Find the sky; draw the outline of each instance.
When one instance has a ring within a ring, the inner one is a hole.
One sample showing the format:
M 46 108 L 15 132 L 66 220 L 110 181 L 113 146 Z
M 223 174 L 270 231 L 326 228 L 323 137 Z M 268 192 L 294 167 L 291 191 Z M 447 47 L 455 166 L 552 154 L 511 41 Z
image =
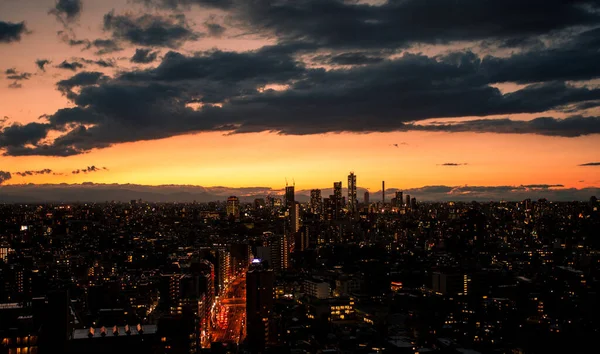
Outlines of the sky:
M 242 187 L 282 188 L 287 180 L 296 182 L 297 189 L 330 188 L 334 180 L 346 182 L 349 171 L 356 172 L 358 185 L 376 194 L 383 179 L 389 187 L 417 191 L 422 199 L 451 198 L 458 193 L 496 199 L 523 197 L 523 190 L 569 199 L 597 193 L 600 179 L 600 0 L 375 0 L 369 1 L 345 0 L 0 0 L 0 185 L 7 186 L 96 183 L 107 184 L 225 186 L 243 195 Z

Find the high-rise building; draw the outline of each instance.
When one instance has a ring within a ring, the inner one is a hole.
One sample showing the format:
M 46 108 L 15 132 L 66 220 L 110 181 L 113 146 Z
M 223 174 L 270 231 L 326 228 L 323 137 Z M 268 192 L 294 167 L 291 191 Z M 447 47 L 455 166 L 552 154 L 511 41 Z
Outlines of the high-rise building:
M 227 206 L 226 208 L 228 217 L 232 217 L 236 219 L 239 219 L 240 215 L 239 208 L 239 199 L 235 196 L 230 196 L 227 200 Z
M 272 314 L 275 296 L 274 287 L 274 281 L 275 277 L 273 271 L 259 268 L 247 271 L 246 280 L 246 309 L 247 331 L 247 339 L 251 352 L 262 352 L 265 348 L 266 344 L 269 340 L 269 325 Z
M 318 214 L 319 216 L 322 212 L 322 208 L 323 204 L 322 203 L 321 190 L 319 189 L 313 189 L 312 191 L 311 189 L 310 204 L 310 209 L 313 214 Z
M 382 181 L 382 204 L 385 205 L 385 181 Z
M 417 207 L 417 202 L 415 197 L 414 196 L 411 200 L 411 209 L 416 209 Z
M 300 227 L 300 205 L 296 202 L 292 207 L 290 211 L 290 224 L 291 230 L 289 230 L 293 233 L 298 232 L 298 231 Z
M 335 205 L 335 217 L 336 219 L 341 217 L 341 211 L 343 206 L 342 197 L 342 183 L 341 181 L 339 182 L 334 182 L 333 193 L 333 197 Z
M 357 211 L 357 204 L 358 206 L 357 195 L 356 176 L 353 171 L 348 176 L 348 207 L 349 211 L 353 216 Z
M 286 270 L 289 266 L 289 237 L 287 234 L 283 234 L 274 237 L 270 243 L 271 253 L 272 268 L 278 270 Z
M 411 200 L 410 195 L 406 195 L 406 202 L 405 204 L 407 208 L 410 208 L 411 204 Z
M 398 208 L 402 207 L 404 201 L 403 196 L 403 192 L 401 191 L 396 191 L 396 203 L 395 207 L 399 207 Z
M 293 186 L 286 186 L 285 191 L 285 201 L 284 201 L 286 209 L 291 209 L 295 204 L 295 187 Z
M 364 196 L 364 202 L 367 206 L 370 202 L 370 195 L 368 191 L 365 191 Z
M 307 226 L 309 225 L 305 225 L 301 227 L 300 231 L 295 234 L 295 241 L 294 250 L 297 251 L 303 251 L 309 248 L 310 239 L 309 241 L 310 228 Z

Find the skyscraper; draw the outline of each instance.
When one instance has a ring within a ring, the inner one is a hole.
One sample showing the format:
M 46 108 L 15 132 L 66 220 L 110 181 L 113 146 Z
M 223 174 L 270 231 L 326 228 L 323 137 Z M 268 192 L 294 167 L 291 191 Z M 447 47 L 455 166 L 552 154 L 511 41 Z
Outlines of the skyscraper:
M 385 205 L 385 181 L 382 181 L 382 204 Z
M 406 195 L 406 202 L 405 204 L 407 208 L 410 208 L 411 206 L 411 200 L 410 195 Z
M 367 206 L 370 202 L 370 195 L 368 191 L 365 191 L 364 196 L 364 202 Z
M 248 343 L 252 352 L 262 352 L 265 348 L 266 343 L 269 341 L 269 323 L 274 302 L 274 281 L 275 277 L 273 271 L 258 268 L 247 271 L 246 280 L 246 306 L 247 328 L 247 337 Z
M 356 213 L 357 209 L 357 195 L 356 176 L 353 171 L 348 176 L 348 208 L 352 216 Z
M 396 194 L 396 203 L 395 207 L 402 207 L 404 201 L 403 196 L 403 192 L 401 191 L 397 191 Z
M 319 216 L 322 212 L 322 203 L 321 190 L 319 189 L 313 189 L 312 191 L 311 189 L 310 204 L 310 209 L 313 214 L 319 214 Z
M 239 219 L 240 215 L 239 210 L 239 199 L 235 196 L 230 196 L 227 200 L 227 205 L 226 209 L 228 218 L 233 216 L 235 219 Z
M 289 266 L 289 253 L 290 249 L 289 236 L 286 234 L 281 234 L 283 235 L 274 236 L 270 243 L 270 248 L 271 258 L 272 264 L 271 265 L 273 269 L 280 270 L 286 270 Z
M 286 186 L 285 191 L 285 201 L 284 201 L 286 209 L 291 209 L 295 204 L 295 186 Z
M 343 205 L 342 202 L 342 183 L 341 181 L 339 182 L 334 182 L 333 193 L 333 197 L 335 205 L 335 217 L 336 219 L 340 217 L 341 215 L 341 210 Z

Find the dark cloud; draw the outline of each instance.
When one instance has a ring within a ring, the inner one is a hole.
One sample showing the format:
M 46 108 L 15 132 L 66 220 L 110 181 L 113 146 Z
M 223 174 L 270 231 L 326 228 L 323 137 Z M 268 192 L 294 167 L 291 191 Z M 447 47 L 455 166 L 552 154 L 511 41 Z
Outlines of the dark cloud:
M 588 163 L 581 164 L 578 166 L 600 166 L 600 162 L 592 162 Z
M 79 169 L 72 171 L 72 174 L 78 174 L 82 173 L 85 174 L 89 173 L 102 171 L 105 170 L 109 170 L 105 167 L 100 167 L 92 166 L 88 166 L 88 167 L 83 169 Z
M 332 55 L 324 55 L 318 56 L 314 59 L 317 61 L 332 65 L 360 65 L 373 64 L 378 63 L 384 60 L 383 57 L 360 52 L 349 52 L 345 53 L 338 54 Z
M 49 128 L 49 124 L 45 124 L 35 122 L 24 125 L 16 123 L 3 128 L 0 132 L 0 148 L 7 149 L 31 144 L 34 145 L 38 144 L 43 139 L 46 137 Z
M 100 72 L 81 72 L 68 79 L 62 80 L 57 83 L 58 89 L 70 99 L 75 99 L 76 95 L 72 92 L 73 88 L 78 87 L 83 87 L 97 84 L 109 78 Z
M 14 81 L 14 82 L 8 85 L 8 88 L 13 89 L 18 89 L 22 88 L 22 83 L 21 85 L 18 81 Z
M 133 0 L 145 4 L 149 6 L 167 9 L 186 9 L 194 5 L 207 8 L 227 9 L 231 7 L 235 0 Z
M 73 60 L 79 63 L 83 64 L 92 65 L 96 65 L 100 67 L 107 68 L 111 68 L 116 66 L 116 63 L 114 59 L 104 59 L 94 60 L 83 58 L 73 58 Z
M 135 45 L 152 46 L 160 46 L 174 48 L 180 47 L 184 42 L 198 39 L 199 35 L 192 30 L 183 14 L 167 16 L 163 16 L 151 14 L 146 14 L 136 17 L 132 14 L 116 15 L 113 11 L 104 15 L 104 30 L 111 32 L 115 39 L 127 41 Z
M 1 184 L 11 179 L 12 177 L 11 173 L 9 172 L 4 171 L 0 171 L 0 184 Z
M 23 177 L 37 175 L 51 174 L 53 170 L 49 169 L 43 169 L 42 170 L 32 171 L 28 171 L 16 172 L 13 174 Z
M 31 78 L 32 74 L 30 73 L 17 71 L 15 68 L 10 68 L 5 71 L 6 77 L 6 79 L 10 80 L 19 81 L 28 80 Z
M 594 134 L 600 134 L 600 117 L 593 117 L 574 116 L 563 119 L 548 117 L 542 117 L 527 121 L 504 119 L 482 119 L 466 121 L 448 124 L 440 124 L 420 125 L 410 124 L 405 126 L 403 130 L 439 131 L 437 132 L 468 132 L 485 133 L 508 134 L 533 134 L 549 136 L 570 137 L 575 137 Z
M 0 43 L 7 43 L 16 42 L 20 41 L 23 34 L 27 33 L 27 29 L 24 22 L 15 23 L 0 21 Z
M 207 22 L 204 24 L 209 36 L 214 37 L 221 37 L 227 29 L 225 27 L 217 23 L 209 22 Z
M 58 0 L 55 5 L 55 7 L 50 10 L 48 14 L 53 14 L 60 22 L 66 25 L 75 21 L 79 18 L 82 10 L 82 0 Z
M 316 43 L 323 47 L 338 48 L 358 48 L 405 47 L 416 43 L 435 44 L 457 41 L 492 40 L 525 39 L 574 27 L 597 25 L 600 21 L 600 3 L 596 0 L 508 0 L 500 1 L 460 0 L 451 1 L 441 0 L 390 0 L 379 6 L 340 0 L 308 0 L 288 1 L 254 0 L 237 2 L 236 15 L 240 23 L 254 32 L 258 31 L 277 37 L 280 41 L 299 40 Z
M 153 62 L 156 60 L 159 53 L 158 51 L 153 51 L 150 49 L 137 48 L 135 53 L 130 60 L 132 62 L 141 64 L 145 64 Z
M 97 39 L 92 42 L 91 41 L 92 46 L 96 48 L 97 49 L 96 54 L 101 55 L 108 54 L 124 50 L 120 47 L 117 42 L 111 39 Z
M 67 70 L 76 71 L 84 67 L 84 65 L 78 62 L 68 62 L 65 60 L 60 64 L 56 67 L 58 68 Z
M 560 42 L 551 47 L 517 53 L 507 58 L 488 57 L 484 58 L 481 64 L 482 70 L 489 75 L 490 82 L 510 82 L 525 83 L 558 80 L 588 80 L 600 77 L 600 68 L 596 63 L 600 62 L 600 28 L 596 28 L 577 35 L 565 42 Z
M 466 163 L 442 163 L 444 164 L 439 164 L 439 166 L 455 167 L 460 166 L 464 166 L 469 164 Z
M 46 59 L 39 59 L 35 61 L 35 63 L 38 67 L 40 70 L 45 71 L 45 66 L 51 63 L 51 61 Z
M 380 132 L 418 130 L 424 131 L 532 134 L 571 137 L 600 133 L 599 117 L 574 116 L 564 119 L 542 117 L 527 121 L 504 119 L 482 119 L 451 123 L 422 125 L 415 122 L 427 119 L 543 112 L 571 105 L 600 100 L 600 89 L 569 85 L 557 82 L 530 85 L 506 94 L 488 84 L 487 76 L 480 73 L 479 59 L 474 53 L 459 53 L 431 58 L 423 55 L 406 54 L 396 59 L 369 65 L 333 70 L 309 69 L 285 50 L 275 46 L 242 53 L 214 51 L 188 56 L 174 52 L 167 53 L 158 67 L 119 73 L 116 77 L 96 81 L 100 73 L 92 77 L 89 85 L 81 85 L 77 93 L 64 83 L 58 83 L 76 107 L 62 109 L 44 117 L 52 129 L 62 134 L 53 141 L 7 149 L 7 153 L 28 155 L 58 153 L 62 155 L 80 153 L 118 143 L 162 138 L 200 131 L 226 131 L 237 133 L 268 131 L 296 135 L 335 132 Z

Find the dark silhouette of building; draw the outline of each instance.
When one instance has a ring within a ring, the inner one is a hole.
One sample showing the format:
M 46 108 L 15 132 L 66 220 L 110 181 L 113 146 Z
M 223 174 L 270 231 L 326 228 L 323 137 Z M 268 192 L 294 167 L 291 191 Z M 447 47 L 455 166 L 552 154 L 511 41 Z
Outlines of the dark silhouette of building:
M 272 270 L 265 270 L 258 267 L 249 271 L 246 276 L 246 304 L 247 326 L 247 341 L 250 348 L 253 352 L 259 352 L 263 351 L 270 338 L 269 324 L 271 319 L 274 302 L 274 281 L 275 277 Z

